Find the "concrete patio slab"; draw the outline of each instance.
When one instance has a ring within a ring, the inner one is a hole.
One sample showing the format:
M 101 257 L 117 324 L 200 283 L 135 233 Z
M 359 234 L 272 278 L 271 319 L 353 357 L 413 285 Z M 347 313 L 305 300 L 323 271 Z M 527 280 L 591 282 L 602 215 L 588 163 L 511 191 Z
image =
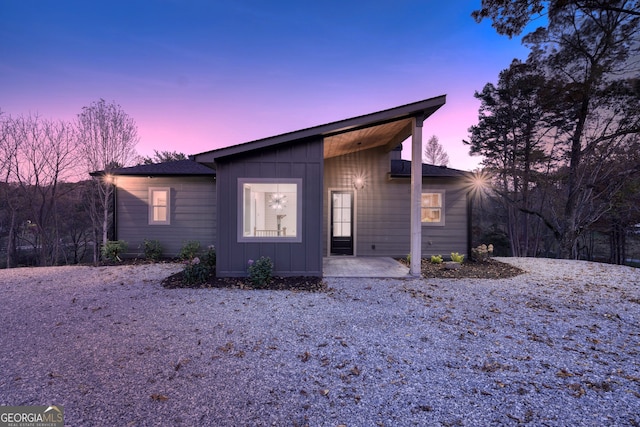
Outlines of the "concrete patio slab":
M 409 268 L 392 258 L 388 257 L 327 257 L 323 258 L 323 273 L 324 277 L 364 277 L 387 278 L 396 278 L 407 277 L 409 274 Z

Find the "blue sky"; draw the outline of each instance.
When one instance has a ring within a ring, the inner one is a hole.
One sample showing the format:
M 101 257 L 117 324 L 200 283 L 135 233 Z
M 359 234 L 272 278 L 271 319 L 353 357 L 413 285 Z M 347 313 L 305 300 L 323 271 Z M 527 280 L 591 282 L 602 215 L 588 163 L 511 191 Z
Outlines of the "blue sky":
M 473 169 L 480 159 L 469 157 L 461 139 L 467 139 L 467 128 L 476 123 L 479 104 L 472 95 L 488 82 L 496 82 L 499 73 L 516 57 L 525 59 L 527 52 L 519 40 L 498 36 L 487 21 L 477 25 L 469 14 L 480 5 L 479 0 L 447 2 L 418 0 L 293 2 L 161 0 L 101 1 L 0 0 L 0 109 L 10 115 L 37 113 L 46 118 L 73 120 L 83 107 L 101 98 L 118 103 L 137 122 L 141 140 L 137 148 L 142 155 L 151 155 L 153 149 L 196 153 L 334 121 L 445 94 L 448 103 L 425 123 L 424 140 L 435 134 L 449 154 L 452 168 Z

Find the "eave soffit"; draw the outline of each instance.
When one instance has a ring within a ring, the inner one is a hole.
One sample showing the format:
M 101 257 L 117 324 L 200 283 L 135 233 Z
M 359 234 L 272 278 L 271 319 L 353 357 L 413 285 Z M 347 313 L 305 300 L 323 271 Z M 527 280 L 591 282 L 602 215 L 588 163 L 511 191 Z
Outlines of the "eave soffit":
M 414 117 L 422 122 L 446 103 L 446 95 L 437 97 L 369 114 L 267 138 L 210 151 L 194 155 L 192 159 L 204 163 L 214 163 L 215 159 L 230 156 L 285 143 L 295 143 L 295 141 L 321 137 L 324 138 L 324 157 L 328 158 L 366 149 L 383 146 L 388 152 L 412 135 Z

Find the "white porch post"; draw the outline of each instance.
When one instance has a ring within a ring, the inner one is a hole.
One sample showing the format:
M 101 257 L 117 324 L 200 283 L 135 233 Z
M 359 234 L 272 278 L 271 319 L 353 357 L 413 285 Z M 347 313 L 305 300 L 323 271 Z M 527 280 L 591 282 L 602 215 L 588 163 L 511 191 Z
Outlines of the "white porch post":
M 422 130 L 424 117 L 414 117 L 413 122 L 412 136 L 411 165 L 411 251 L 410 274 L 414 276 L 420 276 L 421 272 L 421 240 L 422 235 L 421 216 L 422 171 Z

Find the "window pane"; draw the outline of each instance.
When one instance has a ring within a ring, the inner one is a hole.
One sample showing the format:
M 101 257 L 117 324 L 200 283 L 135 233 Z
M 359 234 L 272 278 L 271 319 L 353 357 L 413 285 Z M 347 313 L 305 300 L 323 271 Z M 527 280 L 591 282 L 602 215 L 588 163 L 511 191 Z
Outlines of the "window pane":
M 341 193 L 342 201 L 342 207 L 346 209 L 350 208 L 351 206 L 351 195 L 346 193 L 342 194 Z
M 443 210 L 443 199 L 444 191 L 439 191 L 437 192 L 426 192 L 421 194 L 421 222 L 426 223 L 439 224 L 444 225 Z
M 167 208 L 165 207 L 158 206 L 154 206 L 153 211 L 153 220 L 156 221 L 166 221 L 167 217 Z
M 333 237 L 338 237 L 342 236 L 341 223 L 334 223 L 333 226 Z
M 149 224 L 162 224 L 166 225 L 170 224 L 170 188 L 166 187 L 161 188 L 149 188 L 149 194 L 148 192 L 149 200 L 148 204 L 149 214 Z
M 153 191 L 153 202 L 152 202 L 154 206 L 166 206 L 167 202 L 167 198 L 166 193 L 165 191 Z
M 345 237 L 351 236 L 351 224 L 348 222 L 346 222 L 342 224 L 342 236 Z
M 334 207 L 333 212 L 333 221 L 336 222 L 341 222 L 342 220 L 342 209 L 341 209 L 338 207 Z
M 442 206 L 441 199 L 441 194 L 439 193 L 423 193 L 422 196 L 422 206 L 425 207 L 440 207 Z
M 257 182 L 255 183 L 244 183 L 242 187 L 243 207 L 242 218 L 242 235 L 246 237 L 297 237 L 297 214 L 298 186 L 294 183 L 271 183 Z
M 440 222 L 441 220 L 441 209 L 431 208 L 423 208 L 421 211 L 422 222 Z

